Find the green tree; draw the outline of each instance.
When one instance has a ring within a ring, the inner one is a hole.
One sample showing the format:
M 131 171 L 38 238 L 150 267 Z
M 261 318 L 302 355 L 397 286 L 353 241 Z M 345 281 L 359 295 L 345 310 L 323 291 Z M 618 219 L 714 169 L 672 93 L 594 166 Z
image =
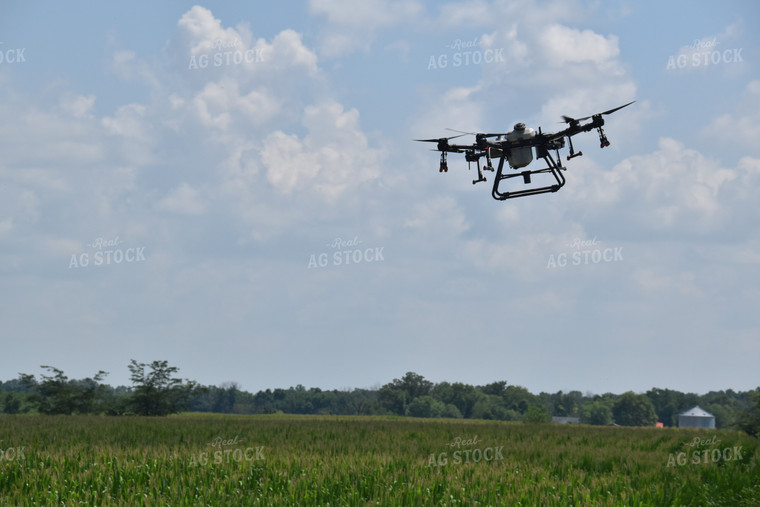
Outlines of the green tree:
M 533 405 L 528 408 L 525 413 L 523 417 L 523 421 L 527 423 L 546 423 L 551 422 L 551 416 L 546 409 L 542 407 L 537 405 Z
M 25 396 L 21 393 L 13 392 L 5 392 L 4 395 L 0 395 L 3 400 L 2 407 L 3 405 L 3 412 L 7 414 L 17 414 L 21 412 L 22 402 Z
M 392 384 L 383 385 L 378 392 L 378 399 L 380 406 L 392 414 L 401 415 L 406 415 L 407 401 L 407 393 L 399 387 Z
M 561 390 L 556 393 L 549 396 L 553 410 L 551 415 L 563 417 L 577 417 L 579 414 L 580 407 L 582 400 L 582 395 L 580 391 L 572 391 L 568 393 L 563 393 Z
M 424 379 L 424 377 L 413 372 L 408 372 L 400 379 L 395 379 L 391 382 L 381 387 L 378 394 L 380 404 L 390 412 L 394 414 L 402 415 L 406 415 L 408 407 L 416 398 L 430 394 L 433 383 Z
M 760 387 L 759 390 L 752 391 L 748 393 L 749 401 L 750 402 L 749 407 L 738 415 L 736 422 L 734 426 L 753 437 L 760 438 Z
M 408 405 L 408 415 L 414 417 L 438 418 L 443 416 L 446 406 L 441 402 L 428 395 L 424 395 L 416 398 Z
M 429 394 L 433 385 L 433 383 L 424 379 L 424 377 L 413 372 L 407 372 L 402 379 L 394 379 L 393 385 L 401 389 L 407 394 L 407 398 L 410 402 L 414 399 L 420 396 L 424 396 Z
M 499 396 L 482 394 L 475 404 L 472 411 L 472 418 L 478 419 L 495 420 L 509 420 L 511 416 L 510 412 L 504 405 L 504 400 Z
M 625 426 L 654 426 L 657 421 L 657 415 L 651 401 L 646 395 L 637 395 L 630 390 L 619 397 L 615 402 L 613 406 L 613 414 L 615 423 Z
M 163 416 L 178 412 L 186 408 L 189 404 L 191 396 L 198 390 L 198 385 L 192 381 L 187 381 L 183 384 L 181 378 L 174 378 L 170 376 L 178 371 L 178 367 L 169 367 L 167 361 L 153 361 L 150 365 L 132 360 L 129 366 L 131 380 L 135 386 L 132 394 L 131 405 L 134 412 L 139 415 L 156 416 Z M 145 367 L 150 367 L 151 371 L 146 374 Z
M 456 406 L 452 404 L 446 404 L 442 413 L 440 417 L 446 418 L 450 418 L 459 419 L 463 418 L 462 414 Z
M 680 392 L 668 389 L 653 388 L 645 393 L 652 403 L 659 421 L 666 427 L 673 427 L 677 426 L 678 418 L 678 414 L 684 409 L 681 409 L 684 394 Z
M 496 381 L 498 382 L 493 382 L 484 386 L 479 387 L 479 390 L 485 394 L 491 395 L 502 396 L 506 394 L 507 385 L 507 381 Z
M 104 387 L 99 383 L 108 372 L 100 371 L 92 378 L 87 378 L 81 381 L 69 380 L 63 371 L 51 366 L 44 365 L 40 367 L 47 370 L 54 375 L 41 375 L 41 381 L 38 383 L 34 375 L 20 374 L 22 384 L 33 390 L 35 394 L 31 398 L 32 403 L 36 405 L 38 412 L 49 415 L 60 414 L 91 413 L 96 411 L 98 402 L 102 400 Z
M 538 398 L 527 390 L 525 387 L 519 386 L 508 386 L 502 396 L 505 402 L 505 405 L 507 409 L 516 411 L 523 415 L 528 409 L 530 405 L 538 403 Z
M 445 404 L 451 404 L 457 407 L 457 408 L 464 418 L 471 418 L 473 409 L 477 401 L 484 395 L 473 386 L 457 382 L 452 384 L 446 382 L 442 382 L 434 387 L 431 391 L 431 395 Z
M 612 411 L 609 405 L 601 401 L 592 401 L 583 405 L 581 409 L 581 422 L 585 424 L 596 425 L 610 425 L 613 421 Z

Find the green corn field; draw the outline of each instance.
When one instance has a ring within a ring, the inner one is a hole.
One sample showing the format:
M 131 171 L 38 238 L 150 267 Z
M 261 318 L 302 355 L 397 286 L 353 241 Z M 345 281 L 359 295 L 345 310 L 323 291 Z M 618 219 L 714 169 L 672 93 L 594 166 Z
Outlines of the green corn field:
M 733 431 L 525 424 L 485 421 L 368 417 L 307 416 L 241 416 L 185 414 L 164 418 L 76 416 L 0 416 L 0 504 L 5 505 L 333 505 L 554 505 L 561 506 L 612 505 L 703 505 L 760 506 L 760 471 L 757 440 Z

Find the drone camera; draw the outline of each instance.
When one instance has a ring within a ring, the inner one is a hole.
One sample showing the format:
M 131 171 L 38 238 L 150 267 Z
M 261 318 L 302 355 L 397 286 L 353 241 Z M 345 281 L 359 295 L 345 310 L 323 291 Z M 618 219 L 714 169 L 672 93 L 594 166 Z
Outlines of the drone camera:
M 523 178 L 525 184 L 530 184 L 531 182 L 531 171 L 523 171 L 521 174 Z

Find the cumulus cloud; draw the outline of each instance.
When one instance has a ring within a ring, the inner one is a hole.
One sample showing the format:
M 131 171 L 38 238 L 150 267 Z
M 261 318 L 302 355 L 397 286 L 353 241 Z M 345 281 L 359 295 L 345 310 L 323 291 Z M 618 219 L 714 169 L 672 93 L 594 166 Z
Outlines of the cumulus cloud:
M 368 139 L 359 128 L 359 115 L 356 109 L 345 111 L 339 103 L 331 100 L 305 108 L 302 122 L 308 133 L 303 139 L 277 131 L 265 139 L 261 157 L 267 172 L 267 180 L 280 192 L 290 193 L 300 187 L 301 192 L 316 192 L 332 202 L 349 188 L 358 186 L 378 176 L 380 163 L 384 157 L 383 150 L 370 147 Z
M 442 196 L 428 199 L 414 206 L 412 216 L 405 219 L 404 226 L 422 233 L 440 238 L 445 237 L 457 236 L 469 228 L 463 208 L 451 197 Z
M 740 146 L 757 151 L 757 139 L 760 139 L 760 80 L 753 80 L 746 85 L 743 98 L 741 110 L 730 113 L 724 113 L 713 119 L 707 127 L 702 130 L 702 135 L 705 139 L 735 146 Z
M 716 234 L 733 229 L 749 216 L 758 216 L 748 189 L 760 184 L 759 159 L 743 157 L 736 167 L 730 168 L 673 138 L 660 138 L 658 149 L 651 153 L 625 158 L 609 171 L 591 167 L 576 176 L 583 180 L 571 191 L 586 209 L 596 209 L 595 214 L 605 214 L 614 206 L 617 211 L 618 219 L 634 227 L 657 231 L 674 231 L 699 237 L 704 234 Z
M 600 66 L 619 56 L 618 38 L 613 35 L 606 37 L 587 29 L 583 31 L 556 24 L 550 26 L 542 33 L 541 42 L 545 62 L 553 66 L 563 66 L 569 64 L 576 64 L 584 62 L 590 62 Z
M 329 58 L 333 58 L 359 51 L 368 51 L 378 32 L 398 24 L 413 22 L 424 10 L 423 4 L 416 0 L 409 1 L 399 0 L 369 0 L 358 3 L 347 0 L 309 0 L 310 13 L 327 18 L 326 26 L 321 33 L 321 54 Z
M 158 203 L 158 208 L 175 213 L 187 215 L 197 215 L 202 214 L 205 210 L 206 206 L 201 197 L 200 192 L 192 187 L 187 183 L 182 183 Z

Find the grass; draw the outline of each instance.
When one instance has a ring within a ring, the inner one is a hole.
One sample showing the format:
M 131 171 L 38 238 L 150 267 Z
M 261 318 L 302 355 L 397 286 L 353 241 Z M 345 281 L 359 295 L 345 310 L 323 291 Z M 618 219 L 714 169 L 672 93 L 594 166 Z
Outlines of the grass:
M 216 416 L 185 414 L 166 418 L 74 416 L 0 416 L 0 449 L 23 448 L 23 458 L 0 459 L 0 501 L 5 505 L 573 505 L 760 505 L 760 471 L 757 454 L 758 442 L 740 433 L 730 431 L 520 424 L 502 422 L 369 417 L 300 416 Z M 711 448 L 741 447 L 741 458 L 668 466 L 670 454 L 689 451 L 694 438 L 707 439 L 718 435 Z M 492 457 L 474 462 L 475 449 Z M 460 442 L 477 438 L 476 443 L 462 446 Z M 453 454 L 459 450 L 461 462 L 456 464 Z

